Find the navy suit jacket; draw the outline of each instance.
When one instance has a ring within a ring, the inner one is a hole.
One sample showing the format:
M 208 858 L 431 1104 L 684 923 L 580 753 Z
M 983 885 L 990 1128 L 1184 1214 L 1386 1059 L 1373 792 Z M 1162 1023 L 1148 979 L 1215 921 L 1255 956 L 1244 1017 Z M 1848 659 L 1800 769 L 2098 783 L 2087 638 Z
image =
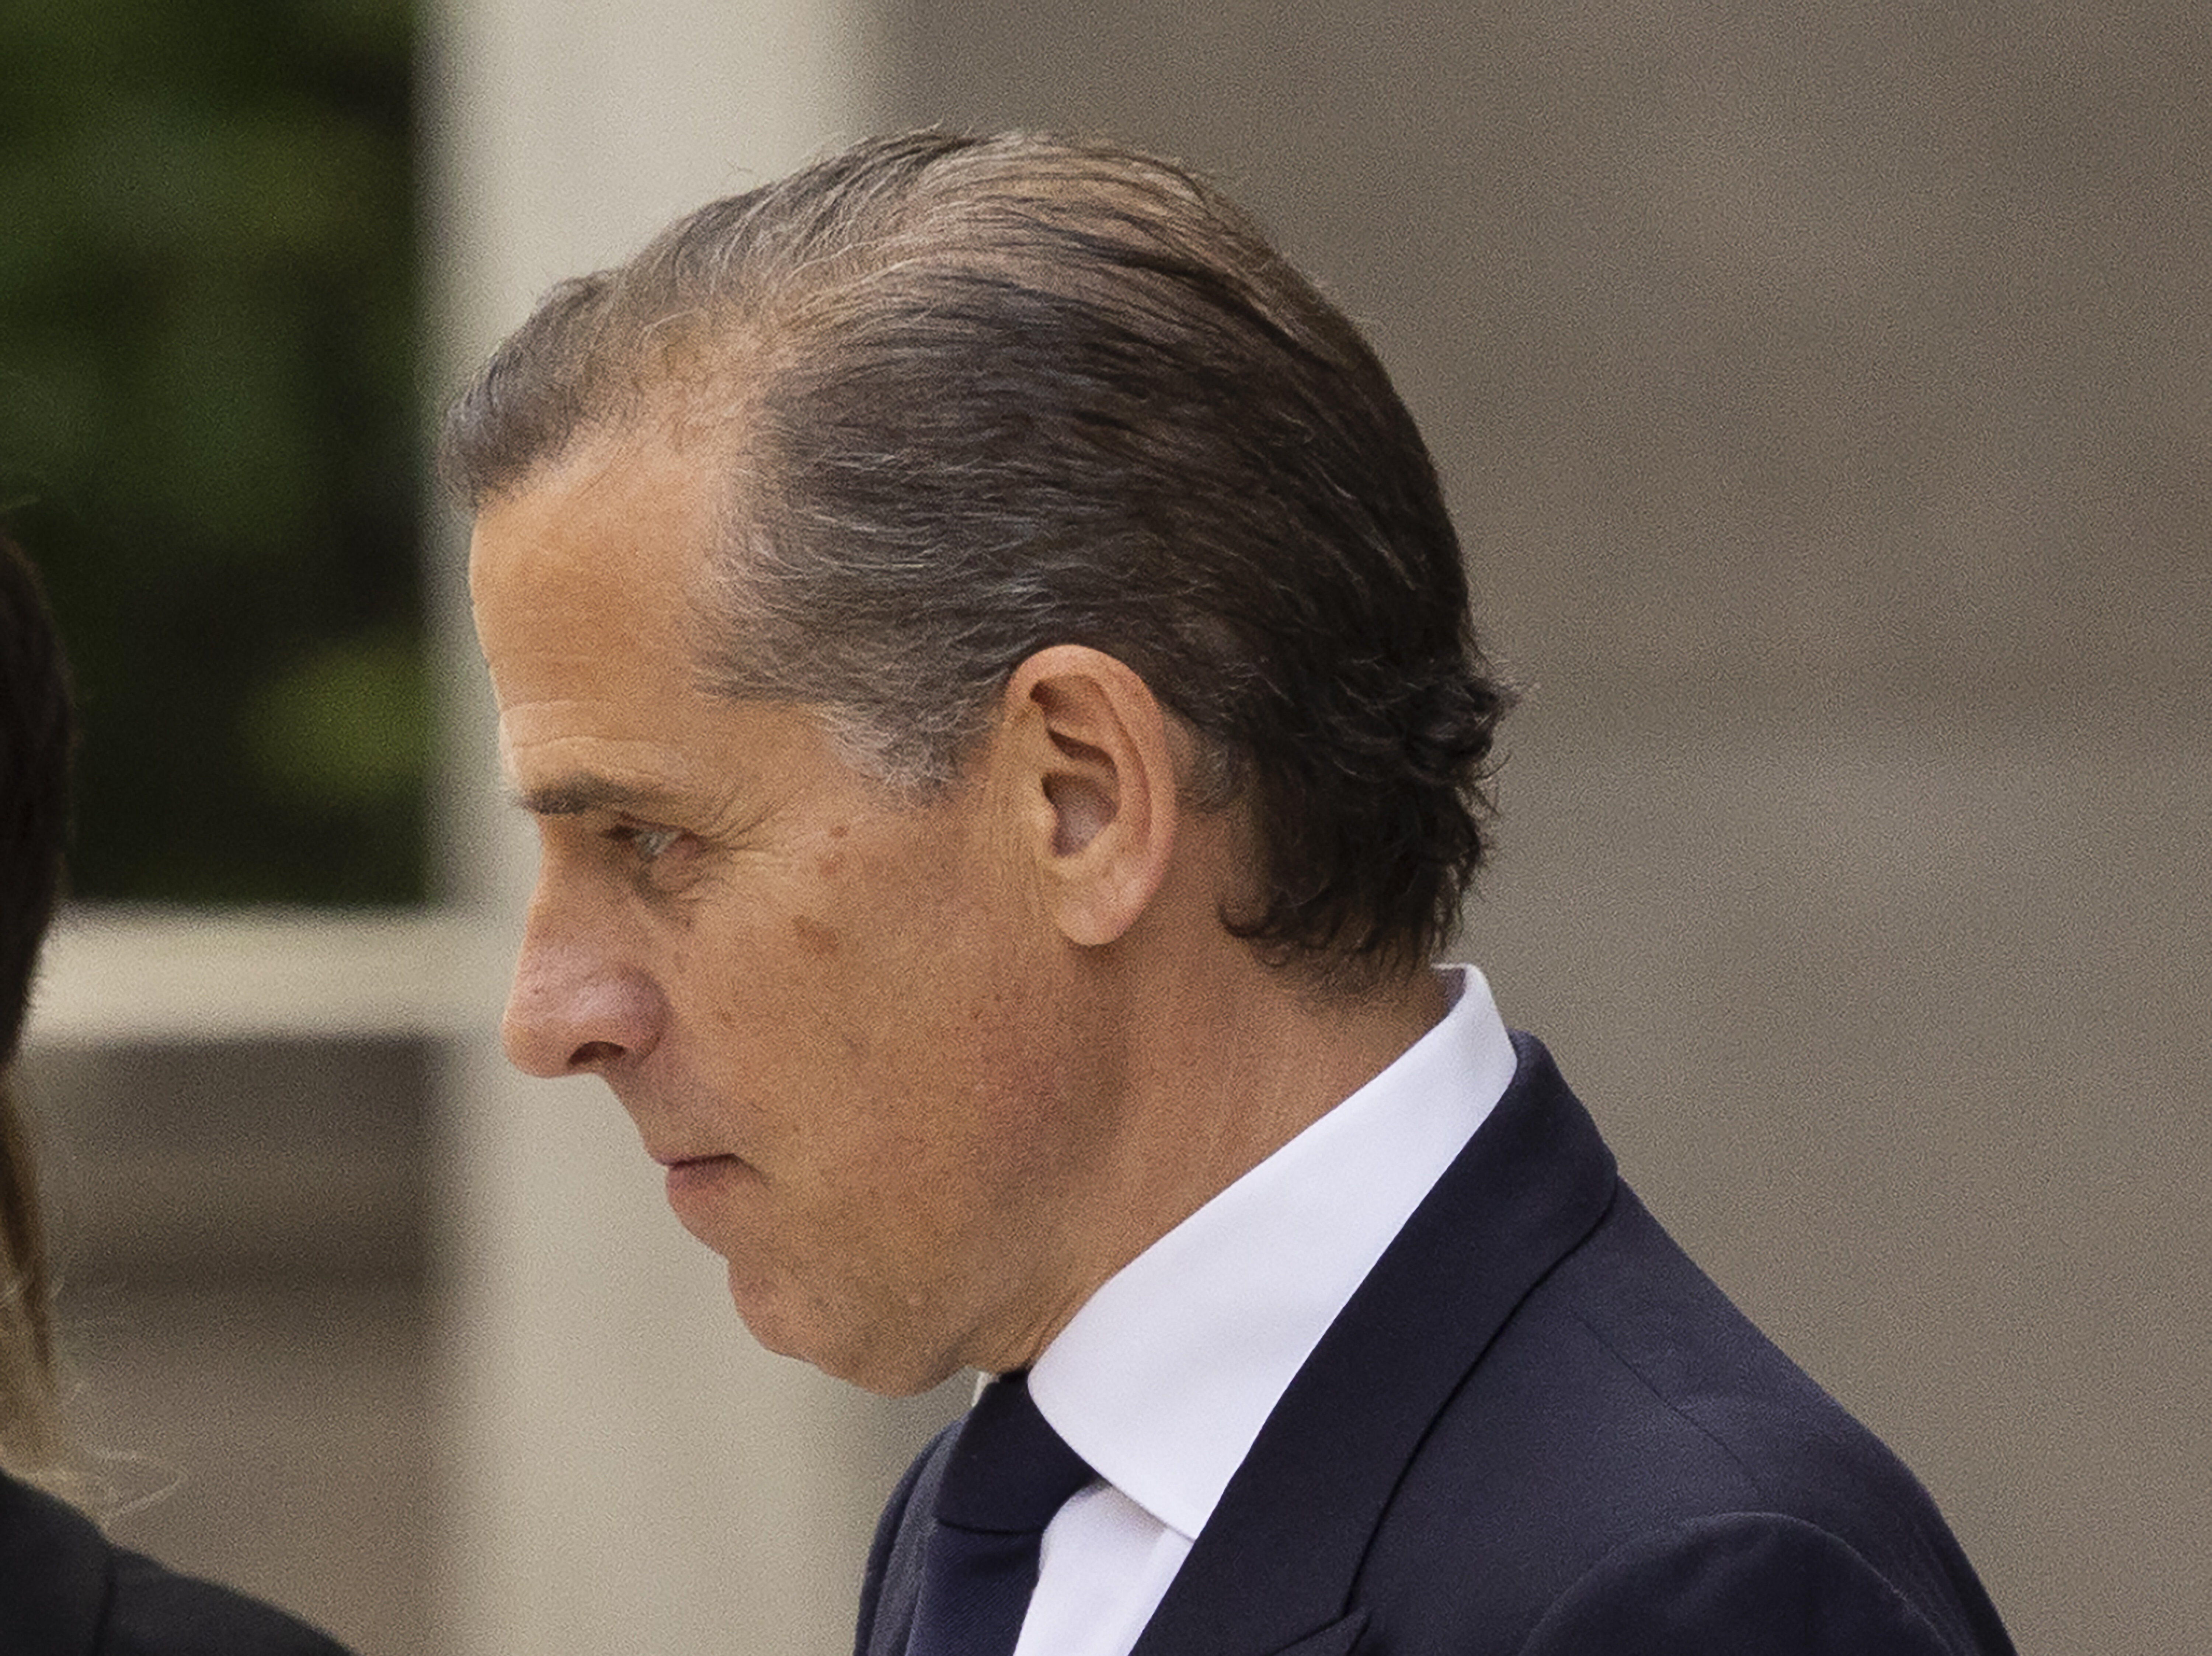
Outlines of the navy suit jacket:
M 1133 1656 L 2011 1656 L 2011 1641 L 1932 1501 L 1893 1454 L 1757 1331 L 1673 1242 L 1618 1177 L 1613 1157 L 1539 1042 L 1516 1034 L 1519 1069 L 1500 1103 L 1408 1221 L 1302 1368 L 1261 1431 L 1134 1649 Z M 860 1656 L 901 1656 L 910 1623 L 934 1495 L 956 1422 L 911 1467 L 886 1508 L 868 1564 L 856 1647 Z

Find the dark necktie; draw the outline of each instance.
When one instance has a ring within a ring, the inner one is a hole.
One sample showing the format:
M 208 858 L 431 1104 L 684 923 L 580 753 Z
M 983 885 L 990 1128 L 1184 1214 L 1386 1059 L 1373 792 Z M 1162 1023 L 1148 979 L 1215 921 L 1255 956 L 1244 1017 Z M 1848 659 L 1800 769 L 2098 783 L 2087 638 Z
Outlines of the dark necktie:
M 1025 1373 L 1015 1373 L 990 1384 L 972 1409 L 950 1453 L 922 1564 L 921 1584 L 906 1656 L 1011 1656 L 1038 1574 L 1041 1534 L 1060 1507 L 1093 1477 L 1091 1470 L 1045 1421 L 1029 1395 Z

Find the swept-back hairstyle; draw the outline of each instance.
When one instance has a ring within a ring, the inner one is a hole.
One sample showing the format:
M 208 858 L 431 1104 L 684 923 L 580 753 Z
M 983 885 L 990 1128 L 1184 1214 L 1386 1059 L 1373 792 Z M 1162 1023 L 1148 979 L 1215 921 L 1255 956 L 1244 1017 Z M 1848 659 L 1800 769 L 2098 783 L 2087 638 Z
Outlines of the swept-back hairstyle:
M 1510 698 L 1475 643 L 1460 550 L 1425 446 L 1376 358 L 1355 329 L 1213 187 L 1174 163 L 1109 145 L 1018 133 L 977 139 L 932 132 L 878 139 L 678 221 L 624 265 L 556 286 L 450 409 L 441 463 L 459 498 L 479 510 L 593 435 L 681 432 L 722 474 L 725 544 L 702 603 L 702 672 L 725 693 L 816 703 L 856 764 L 889 782 L 926 788 L 954 777 L 1012 669 L 1042 647 L 1086 643 L 1125 660 L 1197 737 L 1202 757 L 1184 782 L 1198 807 L 1248 807 L 1257 877 L 1223 920 L 1267 953 L 1351 988 L 1424 961 L 1449 931 L 1484 849 L 1485 783 L 1495 726 Z
M 58 1411 L 54 1402 L 49 1275 L 29 1138 L 13 1096 L 9 1074 L 27 1012 L 38 955 L 59 890 L 69 807 L 69 765 L 76 725 L 63 656 L 34 573 L 15 545 L 0 531 L 0 1467 L 50 1485 L 65 1485 Z

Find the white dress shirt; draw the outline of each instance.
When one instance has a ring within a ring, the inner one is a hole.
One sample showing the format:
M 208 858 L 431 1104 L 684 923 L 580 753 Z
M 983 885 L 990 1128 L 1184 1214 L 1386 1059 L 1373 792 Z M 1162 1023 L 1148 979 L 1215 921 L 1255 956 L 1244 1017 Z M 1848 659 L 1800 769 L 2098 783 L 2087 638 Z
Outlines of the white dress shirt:
M 1040 1574 L 1014 1656 L 1127 1656 L 1280 1396 L 1397 1233 L 1497 1102 L 1513 1075 L 1516 1059 L 1485 977 L 1472 966 L 1439 968 L 1450 1010 L 1383 1071 L 1164 1236 L 1099 1288 L 1036 1361 L 1029 1387 L 1042 1415 L 1099 1476 L 1061 1508 L 1043 1535 Z

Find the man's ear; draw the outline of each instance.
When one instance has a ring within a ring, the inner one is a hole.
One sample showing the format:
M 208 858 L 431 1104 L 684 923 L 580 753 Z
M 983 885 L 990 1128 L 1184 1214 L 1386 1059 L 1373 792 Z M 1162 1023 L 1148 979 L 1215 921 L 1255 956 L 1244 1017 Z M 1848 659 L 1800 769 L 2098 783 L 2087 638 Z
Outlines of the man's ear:
M 1018 666 L 1005 691 L 1000 753 L 1024 805 L 1024 833 L 1050 915 L 1065 935 L 1079 945 L 1093 947 L 1117 941 L 1143 912 L 1164 880 L 1177 825 L 1175 770 L 1166 720 L 1158 702 L 1138 673 L 1112 656 L 1085 646 L 1059 645 L 1039 651 Z

